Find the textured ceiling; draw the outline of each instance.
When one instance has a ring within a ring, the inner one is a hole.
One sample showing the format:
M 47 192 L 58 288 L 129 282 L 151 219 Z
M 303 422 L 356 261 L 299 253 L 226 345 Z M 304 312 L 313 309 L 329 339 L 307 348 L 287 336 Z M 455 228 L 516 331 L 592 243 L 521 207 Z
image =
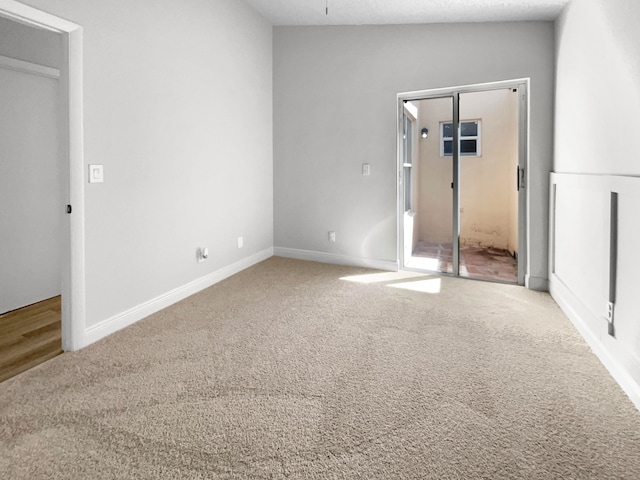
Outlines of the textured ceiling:
M 249 4 L 264 16 L 272 25 L 364 25 L 387 24 L 432 23 L 506 21 L 555 20 L 569 0 L 245 0 Z M 325 4 L 328 1 L 329 14 L 325 15 Z

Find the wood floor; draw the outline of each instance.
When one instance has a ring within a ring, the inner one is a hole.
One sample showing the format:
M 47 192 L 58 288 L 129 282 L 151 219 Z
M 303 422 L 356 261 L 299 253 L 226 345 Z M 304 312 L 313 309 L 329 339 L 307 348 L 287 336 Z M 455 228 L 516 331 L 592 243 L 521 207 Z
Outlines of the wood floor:
M 61 353 L 61 297 L 58 296 L 23 308 L 0 315 L 0 382 L 31 368 Z

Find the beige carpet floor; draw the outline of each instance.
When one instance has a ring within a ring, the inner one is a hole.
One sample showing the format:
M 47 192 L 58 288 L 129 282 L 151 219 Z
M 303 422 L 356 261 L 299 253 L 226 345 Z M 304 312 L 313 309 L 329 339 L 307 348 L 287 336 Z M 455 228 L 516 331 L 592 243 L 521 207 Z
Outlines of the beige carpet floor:
M 346 267 L 272 258 L 80 351 L 62 355 L 0 385 L 0 477 L 4 479 L 142 479 L 147 478 L 234 479 L 640 479 L 640 416 L 548 295 L 516 286 L 421 275 L 407 277 Z

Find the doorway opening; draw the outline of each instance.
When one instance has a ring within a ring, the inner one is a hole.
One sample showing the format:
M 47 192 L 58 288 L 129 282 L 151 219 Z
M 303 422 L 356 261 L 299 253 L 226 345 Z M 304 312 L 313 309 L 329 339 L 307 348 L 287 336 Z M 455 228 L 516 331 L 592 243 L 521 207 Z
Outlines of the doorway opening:
M 0 39 L 4 41 L 0 51 L 0 120 L 0 149 L 3 153 L 0 163 L 0 243 L 0 266 L 0 377 L 1 381 L 61 353 L 61 291 L 64 215 L 62 206 L 64 202 L 62 177 L 68 174 L 59 152 L 59 134 L 58 130 L 59 66 L 62 55 L 62 43 L 57 34 L 19 24 L 0 18 Z M 43 47 L 36 53 L 11 46 L 29 43 Z
M 60 295 L 50 299 L 54 303 L 36 304 L 37 308 L 61 312 L 61 344 L 63 350 L 75 350 L 84 346 L 85 304 L 84 213 L 84 182 L 86 178 L 83 154 L 82 48 L 82 28 L 76 24 L 13 0 L 3 0 L 0 5 L 0 17 L 16 24 L 55 33 L 62 43 L 62 56 L 59 67 L 58 103 L 58 112 L 56 116 L 60 165 L 59 175 L 62 192 L 56 208 L 62 215 L 60 247 Z M 20 71 L 24 65 L 11 59 L 10 63 Z M 42 243 L 48 243 L 49 239 L 43 238 Z
M 404 269 L 439 273 L 475 279 L 524 285 L 526 265 L 526 203 L 525 176 L 527 160 L 528 79 L 398 94 L 398 117 L 399 209 L 398 222 L 400 267 Z

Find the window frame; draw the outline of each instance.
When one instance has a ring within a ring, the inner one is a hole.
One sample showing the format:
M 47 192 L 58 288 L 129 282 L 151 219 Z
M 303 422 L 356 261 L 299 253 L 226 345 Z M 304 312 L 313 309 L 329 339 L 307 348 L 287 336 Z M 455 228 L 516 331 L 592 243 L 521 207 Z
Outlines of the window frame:
M 482 157 L 482 143 L 481 139 L 482 125 L 482 119 L 470 119 L 468 120 L 461 120 L 459 130 L 459 144 L 461 144 L 463 140 L 476 140 L 476 149 L 474 153 L 462 153 L 461 149 L 459 149 L 460 155 L 462 157 Z M 452 157 L 454 153 L 445 153 L 445 142 L 449 141 L 453 142 L 453 137 L 444 137 L 444 125 L 453 125 L 453 121 L 444 121 L 440 123 L 440 157 Z M 477 135 L 473 136 L 468 135 L 463 137 L 461 130 L 462 123 L 475 123 L 477 126 Z
M 404 160 L 403 165 L 403 183 L 404 209 L 405 213 L 413 211 L 413 175 L 412 177 L 413 169 L 413 148 L 414 130 L 416 119 L 411 111 L 405 108 L 403 135 Z

